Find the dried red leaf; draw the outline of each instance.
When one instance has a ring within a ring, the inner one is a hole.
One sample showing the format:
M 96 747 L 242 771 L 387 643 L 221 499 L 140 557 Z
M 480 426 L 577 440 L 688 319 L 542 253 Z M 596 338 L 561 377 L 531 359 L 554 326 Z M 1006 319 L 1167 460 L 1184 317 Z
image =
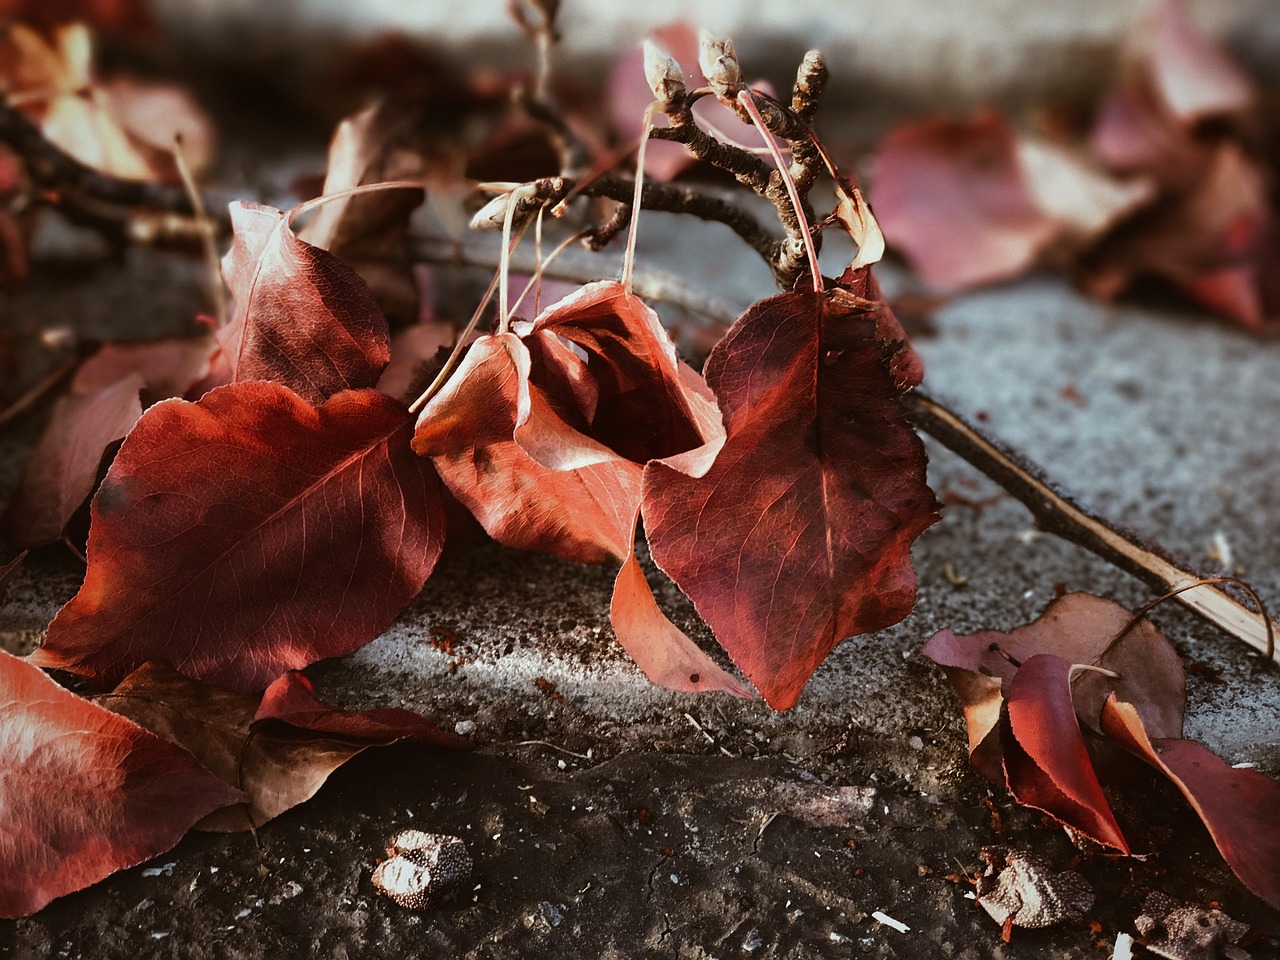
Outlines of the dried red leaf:
M 837 282 L 841 287 L 862 302 L 860 306 L 876 320 L 876 337 L 890 355 L 890 369 L 897 387 L 906 389 L 919 385 L 924 378 L 924 368 L 922 360 L 912 346 L 909 338 L 897 316 L 884 297 L 869 266 L 847 269 Z
M 98 697 L 99 702 L 162 737 L 191 751 L 203 766 L 222 780 L 242 787 L 248 801 L 217 811 L 197 823 L 198 829 L 226 832 L 256 828 L 314 795 L 335 769 L 369 747 L 406 740 L 450 747 L 467 747 L 466 741 L 442 732 L 421 716 L 404 710 L 344 711 L 333 708 L 313 697 L 309 684 L 287 674 L 271 685 L 260 703 L 258 696 L 237 693 L 183 677 L 165 665 L 152 662 L 131 673 L 112 693 Z M 255 721 L 255 714 L 280 714 Z
M 242 793 L 200 767 L 189 753 L 58 686 L 34 666 L 0 650 L 0 817 L 0 917 L 13 918 L 33 914 L 54 898 L 88 886 L 121 869 L 135 865 L 172 847 L 197 820 L 215 810 L 242 801 Z
M 712 402 L 690 387 L 691 382 L 657 314 L 615 280 L 591 283 L 545 310 L 529 327 L 518 328 L 540 362 L 531 375 L 535 384 L 549 374 L 547 358 L 565 353 L 556 349 L 556 337 L 564 337 L 586 353 L 585 368 L 578 376 L 590 379 L 593 399 L 587 414 L 591 436 L 626 458 L 641 464 L 698 448 L 718 429 L 719 417 Z
M 619 643 L 636 662 L 651 681 L 669 689 L 685 692 L 723 691 L 737 697 L 751 699 L 752 695 L 746 687 L 718 665 L 661 611 L 635 554 L 633 542 L 615 582 L 610 611 L 612 625 Z
M 1263 302 L 1265 274 L 1272 268 L 1270 236 L 1276 226 L 1261 171 L 1237 144 L 1226 142 L 1214 148 L 1195 183 L 1186 193 L 1169 199 L 1148 214 L 1115 232 L 1091 256 L 1098 266 L 1092 283 L 1103 291 L 1122 288 L 1138 275 L 1155 275 L 1171 281 L 1199 301 L 1251 330 L 1274 330 L 1278 322 L 1271 313 L 1277 305 Z
M 379 708 L 357 711 L 336 708 L 319 699 L 310 680 L 299 671 L 289 671 L 277 679 L 266 689 L 254 715 L 255 722 L 276 721 L 313 733 L 355 738 L 379 744 L 387 744 L 404 739 L 458 749 L 468 748 L 469 742 L 454 734 L 444 732 L 427 719 L 412 711 L 396 708 Z
M 11 544 L 24 549 L 58 541 L 71 518 L 94 489 L 103 455 L 109 445 L 125 436 L 143 414 L 139 394 L 145 381 L 135 372 L 95 392 L 63 396 L 54 405 L 48 425 L 25 470 L 5 518 L 5 534 Z
M 286 385 L 314 404 L 342 390 L 374 386 L 390 357 L 387 323 L 369 288 L 354 270 L 330 253 L 295 237 L 287 214 L 264 205 L 236 202 L 230 208 L 235 240 L 223 261 L 223 276 L 236 302 L 230 325 L 218 331 L 219 342 L 228 361 L 233 381 L 273 380 Z
M 1173 646 L 1149 620 L 1142 620 L 1120 643 L 1107 650 L 1133 615 L 1114 601 L 1078 592 L 1056 598 L 1036 621 L 1008 632 L 986 631 L 963 637 L 945 629 L 932 637 L 922 652 L 945 669 L 964 705 L 971 751 L 987 740 L 995 727 L 1002 683 L 1006 691 L 1018 667 L 1037 654 L 1054 653 L 1074 663 L 1092 663 L 1120 674 L 1119 680 L 1088 671 L 1077 678 L 1072 686 L 1076 712 L 1085 723 L 1096 727 L 1104 700 L 1114 691 L 1137 706 L 1148 726 L 1166 736 L 1181 736 L 1186 690 L 1185 671 Z M 982 773 L 998 780 L 998 767 L 993 772 L 986 753 L 974 763 Z
M 373 390 L 343 392 L 315 409 L 282 385 L 243 382 L 212 391 L 196 404 L 173 399 L 150 408 L 124 443 L 93 502 L 86 579 L 78 594 L 56 615 L 45 642 L 31 657 L 40 665 L 67 669 L 108 685 L 148 659 L 165 659 L 185 674 L 242 690 L 261 689 L 285 670 L 350 652 L 377 636 L 421 588 L 438 557 L 443 540 L 443 513 L 434 472 L 408 449 L 412 422 L 403 406 Z
M 601 562 L 626 555 L 640 492 L 640 467 L 575 433 L 580 445 L 593 449 L 589 460 L 571 469 L 552 469 L 534 460 L 514 438 L 519 421 L 534 435 L 572 433 L 555 414 L 537 387 L 529 385 L 529 351 L 515 334 L 482 337 L 472 344 L 448 383 L 423 409 L 415 430 L 412 448 L 422 456 L 431 457 L 448 489 L 470 510 L 493 539 L 512 547 L 543 550 L 579 562 Z
M 178 337 L 146 342 L 104 344 L 79 367 L 71 384 L 71 392 L 81 394 L 104 389 L 133 374 L 140 376 L 144 383 L 143 397 L 146 404 L 175 397 L 184 397 L 192 386 L 207 377 L 215 345 L 211 335 Z
M 1003 115 L 989 109 L 966 121 L 938 118 L 905 124 L 891 131 L 880 146 L 871 198 L 887 243 L 903 252 L 924 280 L 941 290 L 954 290 L 1013 277 L 1027 269 L 1060 229 L 1056 220 L 1037 205 L 1019 162 L 1013 133 Z
M 1007 699 L 1001 717 L 1001 741 L 1007 785 L 1014 798 L 1023 805 L 1039 809 L 1103 845 L 1128 853 L 1129 848 L 1099 783 L 1077 722 L 1070 681 L 1072 663 L 1052 654 L 1038 654 L 1023 663 L 1009 683 Z
M 1188 124 L 1207 116 L 1236 112 L 1247 108 L 1254 102 L 1255 94 L 1251 82 L 1220 46 L 1201 31 L 1191 19 L 1181 0 L 1163 0 L 1155 20 L 1145 64 L 1153 86 L 1165 108 L 1178 120 Z
M 97 483 L 102 458 L 110 445 L 124 437 L 141 416 L 144 404 L 182 394 L 207 374 L 213 349 L 211 337 L 170 339 L 138 344 L 105 344 L 81 365 L 72 381 L 69 395 L 57 400 L 42 438 L 29 460 L 5 519 L 6 536 L 14 546 L 32 547 L 55 541 Z
M 1280 806 L 1280 783 L 1250 769 L 1234 769 L 1197 741 L 1172 738 L 1150 738 L 1137 708 L 1113 695 L 1106 700 L 1102 713 L 1102 729 L 1109 738 L 1168 777 L 1178 788 L 1207 827 L 1226 863 L 1250 891 L 1274 907 L 1280 908 L 1280 834 L 1274 821 Z
M 698 477 L 656 461 L 645 469 L 644 520 L 653 557 L 690 598 L 733 659 L 775 709 L 793 706 L 812 671 L 843 638 L 894 624 L 911 612 L 916 583 L 909 556 L 911 541 L 937 518 L 935 500 L 925 481 L 924 446 L 904 418 L 897 401 L 900 394 L 872 311 L 845 290 L 783 294 L 755 304 L 735 324 L 707 360 L 706 378 L 719 400 L 729 434 L 713 465 Z

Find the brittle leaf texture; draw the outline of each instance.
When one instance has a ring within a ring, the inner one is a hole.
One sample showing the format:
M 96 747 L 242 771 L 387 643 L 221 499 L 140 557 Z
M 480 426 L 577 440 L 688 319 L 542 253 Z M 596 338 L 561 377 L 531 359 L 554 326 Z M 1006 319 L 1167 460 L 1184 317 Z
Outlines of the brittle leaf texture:
M 1149 728 L 1164 737 L 1181 737 L 1186 693 L 1186 672 L 1171 642 L 1148 620 L 1139 621 L 1118 643 L 1112 644 L 1131 618 L 1131 612 L 1115 601 L 1083 593 L 1070 593 L 1054 600 L 1037 620 L 1007 632 L 989 631 L 960 636 L 947 629 L 939 632 L 924 646 L 923 654 L 944 668 L 964 706 L 971 750 L 984 741 L 995 727 L 999 704 L 1017 670 L 1015 663 L 1024 663 L 1037 654 L 1054 654 L 1074 663 L 1092 663 L 1121 675 L 1117 679 L 1088 671 L 1075 678 L 1072 689 L 1076 711 L 1081 721 L 1096 729 L 1104 700 L 1114 691 L 1137 707 Z M 980 773 L 991 776 L 990 767 L 979 766 Z
M 313 796 L 335 769 L 367 748 L 407 740 L 445 747 L 467 748 L 465 740 L 443 732 L 421 716 L 406 710 L 345 711 L 317 699 L 307 679 L 292 671 L 275 680 L 262 697 L 238 693 L 183 677 L 162 663 L 151 662 L 132 672 L 112 693 L 99 697 L 99 702 L 171 742 L 191 751 L 203 766 L 223 781 L 243 789 L 245 798 L 234 806 L 218 810 L 195 824 L 200 830 L 231 832 L 260 826 Z
M 1083 833 L 1098 843 L 1129 853 L 1129 848 L 1099 783 L 1077 721 L 1071 694 L 1071 662 L 1050 654 L 1038 654 L 1025 661 L 1009 683 L 1008 696 L 1001 714 L 1001 741 L 1007 785 L 1017 802 L 1043 811 Z
M 704 373 L 722 409 L 728 436 L 713 465 L 698 477 L 667 464 L 654 461 L 646 467 L 643 514 L 653 559 L 691 599 L 726 650 L 775 710 L 793 707 L 812 672 L 841 639 L 897 623 L 912 610 L 917 585 L 909 554 L 914 538 L 937 519 L 936 501 L 926 482 L 924 447 L 902 414 L 898 399 L 902 392 L 868 303 L 838 286 L 824 293 L 798 292 L 771 297 L 750 307 L 712 352 Z
M 368 287 L 358 274 L 334 255 L 295 237 L 287 213 L 259 204 L 236 202 L 230 208 L 235 240 L 223 261 L 223 276 L 236 304 L 229 325 L 218 331 L 218 340 L 229 365 L 232 381 L 271 380 L 285 384 L 314 405 L 342 390 L 374 386 L 390 358 L 387 322 Z
M 439 484 L 431 467 L 408 449 L 412 423 L 404 406 L 374 390 L 343 391 L 317 409 L 281 384 L 251 382 L 217 388 L 195 403 L 171 399 L 149 409 L 122 446 L 92 504 L 87 576 L 79 592 L 55 617 L 44 644 L 31 655 L 38 665 L 70 670 L 106 687 L 149 659 L 164 659 L 185 675 L 244 691 L 260 690 L 286 670 L 353 651 L 377 636 L 418 592 L 437 561 L 445 537 Z
M 1113 695 L 1104 704 L 1101 721 L 1104 732 L 1112 740 L 1168 777 L 1175 784 L 1207 827 L 1225 861 L 1247 888 L 1272 906 L 1280 910 L 1280 831 L 1275 826 L 1280 803 L 1280 783 L 1254 770 L 1233 768 L 1198 742 L 1180 738 L 1150 738 L 1137 708 Z
M 510 547 L 541 550 L 578 562 L 602 562 L 627 556 L 632 522 L 639 503 L 641 469 L 596 442 L 588 461 L 571 469 L 550 468 L 532 458 L 515 439 L 516 427 L 523 413 L 526 428 L 537 433 L 536 422 L 559 422 L 546 401 L 533 402 L 531 395 L 541 392 L 529 385 L 530 353 L 515 334 L 481 337 L 472 344 L 448 384 L 426 404 L 417 422 L 412 443 L 417 454 L 431 458 L 450 492 L 465 505 L 493 538 Z
M 619 643 L 636 662 L 651 682 L 667 688 L 683 692 L 721 691 L 743 699 L 753 699 L 752 694 L 743 684 L 718 665 L 661 611 L 634 551 L 634 543 L 617 576 L 611 602 L 611 623 Z
M 57 685 L 35 666 L 0 650 L 0 856 L 0 917 L 13 918 L 32 914 L 53 899 L 82 888 L 170 849 L 202 816 L 242 800 L 244 795 L 200 766 L 190 753 Z

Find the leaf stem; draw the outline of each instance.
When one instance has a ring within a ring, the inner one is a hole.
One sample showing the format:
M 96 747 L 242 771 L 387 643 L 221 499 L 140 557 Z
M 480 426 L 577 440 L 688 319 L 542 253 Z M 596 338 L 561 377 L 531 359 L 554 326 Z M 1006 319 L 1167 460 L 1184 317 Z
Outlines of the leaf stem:
M 654 100 L 644 111 L 643 126 L 636 157 L 636 170 L 634 180 L 634 192 L 631 204 L 631 221 L 624 258 L 621 282 L 626 293 L 629 297 L 632 292 L 632 279 L 634 271 L 635 250 L 643 193 L 644 177 L 644 163 L 647 145 L 652 128 L 655 111 L 661 106 L 661 102 Z

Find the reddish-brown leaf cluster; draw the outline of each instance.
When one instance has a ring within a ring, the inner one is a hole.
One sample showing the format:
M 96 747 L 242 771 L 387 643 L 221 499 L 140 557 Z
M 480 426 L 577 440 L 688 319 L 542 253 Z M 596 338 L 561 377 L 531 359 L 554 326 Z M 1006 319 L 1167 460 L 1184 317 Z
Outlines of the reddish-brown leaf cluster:
M 1196 29 L 1179 0 L 1162 0 L 1121 85 L 1100 104 L 1086 144 L 1076 146 L 1057 135 L 1020 132 L 999 112 L 990 108 L 967 120 L 940 118 L 905 124 L 890 132 L 879 149 L 872 198 L 890 244 L 907 256 L 926 283 L 944 292 L 1012 278 L 1037 264 L 1068 264 L 1092 293 L 1111 298 L 1142 277 L 1158 277 L 1250 330 L 1274 333 L 1280 313 L 1280 289 L 1272 278 L 1280 261 L 1275 212 L 1267 187 L 1270 172 L 1255 136 L 1257 96 L 1249 80 L 1224 52 Z
M 964 706 L 972 763 L 982 774 L 1006 786 L 1017 802 L 1040 810 L 1094 842 L 1127 854 L 1131 848 L 1106 795 L 1130 782 L 1136 760 L 1145 763 L 1172 781 L 1204 822 L 1228 865 L 1251 891 L 1274 906 L 1280 906 L 1280 833 L 1274 829 L 1273 814 L 1280 801 L 1280 783 L 1250 769 L 1235 769 L 1195 741 L 1181 739 L 1186 675 L 1172 644 L 1147 620 L 1131 625 L 1131 613 L 1114 602 L 1085 594 L 1068 594 L 1055 601 L 1037 621 L 1005 633 L 990 631 L 963 637 L 944 630 L 931 639 L 923 652 L 945 669 Z

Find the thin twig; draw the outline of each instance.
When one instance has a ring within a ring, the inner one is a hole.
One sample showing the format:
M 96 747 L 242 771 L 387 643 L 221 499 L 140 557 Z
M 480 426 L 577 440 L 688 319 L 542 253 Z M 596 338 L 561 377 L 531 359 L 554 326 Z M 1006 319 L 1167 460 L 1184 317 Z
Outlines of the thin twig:
M 1252 610 L 1217 586 L 1204 580 L 1190 565 L 1174 558 L 1166 549 L 1095 515 L 1049 481 L 1040 468 L 963 418 L 951 408 L 917 389 L 908 393 L 902 400 L 916 427 L 929 434 L 1000 485 L 1029 508 L 1040 529 L 1082 546 L 1116 567 L 1161 590 L 1180 591 L 1175 598 L 1190 610 L 1273 661 L 1279 663 L 1272 639 L 1273 629 L 1262 612 Z
M 21 396 L 0 412 L 0 429 L 18 419 L 33 408 L 44 396 L 54 389 L 70 374 L 74 371 L 83 359 L 82 354 L 78 351 L 64 359 Z

